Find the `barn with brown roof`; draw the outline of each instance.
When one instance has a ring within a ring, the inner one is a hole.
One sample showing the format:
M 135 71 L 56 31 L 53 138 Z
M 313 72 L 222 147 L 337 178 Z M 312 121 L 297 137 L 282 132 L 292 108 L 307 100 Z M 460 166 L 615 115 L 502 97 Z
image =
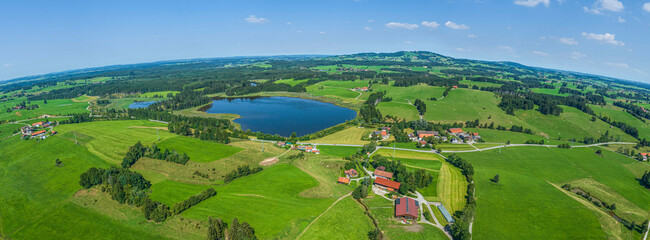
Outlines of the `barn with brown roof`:
M 401 184 L 401 183 L 386 179 L 382 178 L 376 178 L 374 183 L 376 187 L 390 191 L 394 191 L 398 190 Z
M 419 215 L 419 203 L 417 200 L 410 198 L 406 197 L 402 197 L 395 200 L 395 217 L 401 217 L 409 219 L 417 219 Z
M 374 172 L 374 175 L 377 177 L 388 179 L 391 179 L 393 177 L 393 173 L 380 170 L 376 169 Z

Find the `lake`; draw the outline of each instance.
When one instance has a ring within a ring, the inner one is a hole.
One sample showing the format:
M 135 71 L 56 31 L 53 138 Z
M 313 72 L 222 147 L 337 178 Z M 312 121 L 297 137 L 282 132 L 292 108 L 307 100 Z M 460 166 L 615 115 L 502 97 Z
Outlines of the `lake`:
M 242 117 L 233 121 L 240 124 L 242 129 L 272 134 L 277 134 L 282 136 L 289 137 L 294 131 L 299 136 L 310 134 L 336 125 L 355 118 L 358 113 L 353 110 L 328 103 L 312 100 L 288 97 L 254 97 L 252 98 L 229 98 L 217 99 L 203 111 L 214 114 L 223 113 L 239 114 Z
M 144 101 L 142 102 L 134 102 L 127 107 L 134 109 L 137 108 L 145 108 L 149 106 L 154 103 L 159 102 L 157 101 Z

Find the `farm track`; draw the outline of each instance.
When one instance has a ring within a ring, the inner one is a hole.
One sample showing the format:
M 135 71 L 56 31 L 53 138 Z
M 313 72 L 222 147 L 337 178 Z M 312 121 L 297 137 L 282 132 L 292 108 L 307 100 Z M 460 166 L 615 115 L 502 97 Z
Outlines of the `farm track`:
M 334 206 L 340 201 L 344 199 L 349 196 L 351 196 L 352 192 L 349 193 L 339 198 L 333 203 L 324 211 L 307 226 L 296 238 L 297 239 L 299 239 L 310 227 L 312 225 L 321 217 L 326 213 Z

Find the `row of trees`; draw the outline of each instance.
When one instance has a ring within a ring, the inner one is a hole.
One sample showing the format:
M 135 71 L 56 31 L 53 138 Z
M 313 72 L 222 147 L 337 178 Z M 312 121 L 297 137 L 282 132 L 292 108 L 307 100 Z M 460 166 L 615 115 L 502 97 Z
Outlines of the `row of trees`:
M 234 170 L 224 176 L 224 183 L 228 183 L 238 178 L 242 177 L 262 171 L 264 169 L 261 167 L 256 167 L 251 169 L 249 165 L 242 165 L 244 166 L 239 166 Z
M 375 168 L 382 166 L 385 167 L 385 171 L 394 173 L 394 180 L 401 183 L 400 187 L 397 191 L 401 194 L 406 194 L 409 192 L 415 192 L 419 188 L 424 188 L 431 184 L 433 180 L 432 175 L 427 172 L 423 169 L 418 169 L 413 172 L 409 171 L 400 161 L 392 161 L 380 155 L 373 155 L 371 165 Z
M 173 206 L 172 211 L 172 213 L 177 215 L 195 205 L 217 194 L 216 190 L 213 189 L 215 188 L 209 188 L 194 196 L 192 196 L 185 200 L 177 203 Z
M 150 158 L 164 160 L 170 162 L 181 164 L 185 164 L 189 161 L 189 157 L 186 153 L 180 154 L 174 150 L 170 152 L 169 149 L 165 149 L 165 151 L 162 151 L 155 142 L 151 147 L 144 146 L 139 140 L 137 143 L 129 148 L 121 164 L 122 168 L 128 168 L 134 164 L 138 160 L 143 157 L 148 157 Z
M 417 109 L 420 115 L 423 116 L 425 115 L 426 111 L 426 103 L 419 99 L 416 99 L 414 103 L 414 105 Z
M 224 222 L 221 218 L 208 217 L 208 227 L 207 240 L 223 240 L 227 239 L 232 240 L 256 240 L 255 230 L 246 222 L 241 222 L 236 218 L 233 219 L 230 225 Z

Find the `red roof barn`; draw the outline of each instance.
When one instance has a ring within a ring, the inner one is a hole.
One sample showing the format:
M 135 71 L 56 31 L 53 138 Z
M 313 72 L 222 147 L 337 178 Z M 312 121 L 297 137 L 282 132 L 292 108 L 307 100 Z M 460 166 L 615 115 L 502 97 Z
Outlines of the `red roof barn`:
M 377 177 L 389 179 L 393 177 L 393 173 L 389 172 L 387 172 L 380 170 L 377 169 L 374 171 L 374 175 Z
M 400 188 L 401 183 L 386 179 L 382 178 L 376 178 L 374 184 L 377 185 L 382 188 L 383 188 L 387 189 L 385 190 L 394 191 Z
M 412 219 L 417 219 L 419 215 L 419 202 L 414 199 L 406 197 L 404 197 L 396 199 L 395 204 L 395 217 L 402 217 Z

